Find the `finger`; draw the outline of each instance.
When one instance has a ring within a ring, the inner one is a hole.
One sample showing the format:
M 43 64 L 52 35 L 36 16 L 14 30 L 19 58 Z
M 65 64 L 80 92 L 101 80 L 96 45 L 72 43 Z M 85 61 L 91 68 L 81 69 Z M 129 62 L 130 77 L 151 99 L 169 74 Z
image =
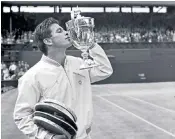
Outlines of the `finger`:
M 72 40 L 72 44 L 75 46 L 78 46 L 79 45 L 76 41 Z

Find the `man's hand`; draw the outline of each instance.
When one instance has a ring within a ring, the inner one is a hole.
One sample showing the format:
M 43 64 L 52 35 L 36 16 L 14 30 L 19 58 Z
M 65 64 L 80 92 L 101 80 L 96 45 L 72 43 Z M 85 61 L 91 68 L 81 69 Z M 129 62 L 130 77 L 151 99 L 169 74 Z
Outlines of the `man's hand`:
M 64 135 L 55 135 L 50 139 L 69 139 Z

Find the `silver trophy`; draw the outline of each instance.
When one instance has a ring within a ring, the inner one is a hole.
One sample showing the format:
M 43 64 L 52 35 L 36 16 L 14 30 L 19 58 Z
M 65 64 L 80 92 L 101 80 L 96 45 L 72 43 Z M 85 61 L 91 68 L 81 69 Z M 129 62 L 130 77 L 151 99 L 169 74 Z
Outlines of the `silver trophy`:
M 88 69 L 99 65 L 90 59 L 88 59 L 88 49 L 92 46 L 94 45 L 94 33 L 93 29 L 95 25 L 94 24 L 94 18 L 81 16 L 80 13 L 80 11 L 77 6 L 76 10 L 72 11 L 71 12 L 71 21 L 70 19 L 67 23 L 66 21 L 66 27 L 70 37 L 72 43 L 73 42 L 79 44 L 73 46 L 82 51 L 81 57 L 82 55 L 84 62 L 80 67 L 80 70 L 84 69 Z

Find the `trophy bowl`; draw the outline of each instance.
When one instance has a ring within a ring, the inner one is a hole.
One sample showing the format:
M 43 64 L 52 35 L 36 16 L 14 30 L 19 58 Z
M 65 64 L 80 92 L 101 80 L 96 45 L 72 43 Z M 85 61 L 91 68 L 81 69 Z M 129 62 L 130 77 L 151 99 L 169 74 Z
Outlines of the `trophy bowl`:
M 66 23 L 66 27 L 69 33 L 70 37 L 73 41 L 75 41 L 79 44 L 81 48 L 76 48 L 82 50 L 87 50 L 92 44 L 93 46 L 94 40 L 94 30 L 93 32 L 94 24 L 94 19 L 90 17 L 79 17 L 81 18 L 71 20 Z
M 90 47 L 94 45 L 95 40 L 94 36 L 94 32 L 93 30 L 95 26 L 94 23 L 94 18 L 89 17 L 85 17 L 81 16 L 79 11 L 74 11 L 74 15 L 73 15 L 72 19 L 67 22 L 66 21 L 66 26 L 68 33 L 70 37 L 71 42 L 77 43 L 79 45 L 75 45 L 73 46 L 82 51 L 81 57 L 82 55 L 84 62 L 80 67 L 80 70 L 84 69 L 88 69 L 93 67 L 96 66 L 95 62 L 89 59 L 88 58 L 88 52 L 87 52 Z

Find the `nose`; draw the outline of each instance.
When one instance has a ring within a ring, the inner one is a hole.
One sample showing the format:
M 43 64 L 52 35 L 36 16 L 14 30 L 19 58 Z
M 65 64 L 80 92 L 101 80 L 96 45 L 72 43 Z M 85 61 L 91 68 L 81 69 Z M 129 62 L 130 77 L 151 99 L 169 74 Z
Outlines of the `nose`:
M 65 35 L 68 36 L 68 32 L 66 31 L 65 30 Z

